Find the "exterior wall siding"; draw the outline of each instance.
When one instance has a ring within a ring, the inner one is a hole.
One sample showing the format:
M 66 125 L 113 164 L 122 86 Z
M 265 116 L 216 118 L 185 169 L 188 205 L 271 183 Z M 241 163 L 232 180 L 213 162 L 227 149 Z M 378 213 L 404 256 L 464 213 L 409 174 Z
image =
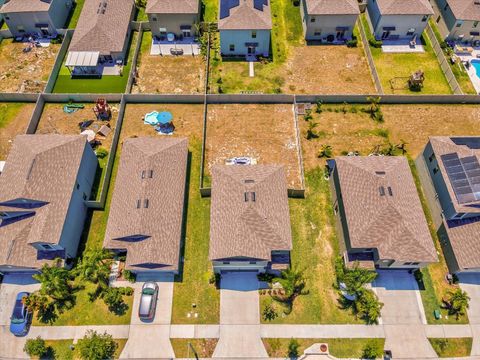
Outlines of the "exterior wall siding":
M 258 43 L 256 50 L 255 55 L 269 56 L 270 44 L 270 30 L 220 30 L 220 36 L 221 54 L 229 56 L 243 56 L 247 55 L 247 48 L 246 43 Z M 256 38 L 252 38 L 252 31 L 256 31 Z M 233 50 L 229 49 L 231 45 L 235 46 Z
M 160 28 L 165 28 L 169 32 L 174 33 L 178 37 L 183 35 L 180 27 L 183 25 L 191 25 L 191 32 L 192 36 L 196 36 L 198 32 L 197 30 L 198 18 L 198 14 L 155 14 L 151 13 L 153 14 L 148 14 L 148 17 L 152 33 L 152 35 L 157 37 L 161 36 L 160 32 Z
M 477 21 L 457 19 L 454 15 L 446 0 L 437 0 L 438 6 L 441 12 L 441 14 L 447 27 L 449 32 L 445 40 L 454 41 L 462 41 L 467 42 L 476 41 L 480 41 L 480 35 L 470 35 L 471 32 L 480 32 L 480 23 Z
M 337 33 L 337 27 L 348 27 L 344 34 L 343 39 L 348 40 L 352 39 L 353 31 L 358 15 L 311 15 L 305 14 L 303 17 L 305 33 L 305 40 L 321 40 L 326 42 L 328 36 L 332 36 L 336 37 Z
M 89 144 L 86 144 L 82 160 L 77 176 L 77 183 L 80 187 L 72 189 L 72 196 L 60 239 L 59 244 L 66 249 L 66 253 L 68 257 L 75 257 L 76 255 L 79 243 L 87 212 L 87 208 L 85 202 L 84 193 L 87 201 L 90 197 L 91 191 L 94 180 L 97 167 L 98 161 L 94 152 Z

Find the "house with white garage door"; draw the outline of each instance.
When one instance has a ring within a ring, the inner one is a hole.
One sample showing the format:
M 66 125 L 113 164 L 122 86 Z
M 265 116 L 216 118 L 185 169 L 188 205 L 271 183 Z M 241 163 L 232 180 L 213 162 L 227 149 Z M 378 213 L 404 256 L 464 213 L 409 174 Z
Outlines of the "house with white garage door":
M 43 264 L 53 264 L 57 258 L 65 265 L 76 256 L 87 212 L 86 200 L 89 200 L 98 162 L 95 154 L 84 135 L 19 135 L 15 139 L 0 178 L 0 273 L 31 273 L 38 272 Z
M 188 148 L 187 138 L 177 138 L 141 137 L 128 139 L 123 142 L 119 168 L 115 183 L 104 242 L 104 247 L 126 257 L 125 268 L 137 274 L 178 273 L 181 247 Z
M 347 265 L 353 265 L 358 261 L 364 267 L 391 269 L 416 269 L 438 261 L 437 253 L 431 236 L 410 168 L 407 159 L 401 156 L 342 156 L 330 161 L 332 196 L 341 251 Z
M 262 272 L 283 270 L 289 267 L 292 244 L 286 175 L 284 167 L 276 165 L 214 165 L 212 170 L 211 210 L 210 229 L 210 243 L 209 256 L 215 272 L 244 270 Z

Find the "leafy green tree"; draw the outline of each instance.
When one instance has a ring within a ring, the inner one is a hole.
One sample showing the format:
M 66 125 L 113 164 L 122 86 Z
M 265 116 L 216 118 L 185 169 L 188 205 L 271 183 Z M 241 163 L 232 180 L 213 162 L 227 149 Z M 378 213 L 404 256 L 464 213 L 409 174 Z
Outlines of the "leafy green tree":
M 44 340 L 39 336 L 37 338 L 33 339 L 28 339 L 25 344 L 23 350 L 31 357 L 41 357 L 47 354 L 48 349 L 46 345 Z
M 323 144 L 320 149 L 317 156 L 320 158 L 331 158 L 333 154 L 333 150 L 331 146 L 326 144 Z
M 111 252 L 105 249 L 95 249 L 86 251 L 79 263 L 75 269 L 75 273 L 81 277 L 84 280 L 97 284 L 108 286 L 111 265 L 113 256 Z
M 292 338 L 289 343 L 288 346 L 288 356 L 292 358 L 297 358 L 299 354 L 299 349 L 300 345 L 298 341 L 297 340 Z
M 42 268 L 41 273 L 33 275 L 33 278 L 41 283 L 40 294 L 48 297 L 56 301 L 62 301 L 70 299 L 72 290 L 71 281 L 71 276 L 68 270 L 61 267 L 54 266 L 49 266 L 48 264 L 44 264 Z
M 365 320 L 368 324 L 372 324 L 377 323 L 379 317 L 380 317 L 383 304 L 378 299 L 374 292 L 370 290 L 365 289 L 357 295 L 357 298 L 354 302 L 354 308 L 357 315 L 361 318 Z
M 345 269 L 343 276 L 342 281 L 345 284 L 347 293 L 359 296 L 363 291 L 365 289 L 364 286 L 374 281 L 377 276 L 376 272 L 361 268 L 360 268 L 358 263 L 356 263 L 352 269 Z
M 466 292 L 459 288 L 454 291 L 450 291 L 447 298 L 446 302 L 449 310 L 449 313 L 455 315 L 457 319 L 461 316 L 465 315 L 466 310 L 469 308 L 469 304 L 470 298 Z
M 29 295 L 24 301 L 25 305 L 30 311 L 35 312 L 33 311 L 43 312 L 47 311 L 49 307 L 50 303 L 48 297 L 37 292 L 34 292 Z
M 370 340 L 365 346 L 363 350 L 362 358 L 367 359 L 376 359 L 382 357 L 383 353 L 383 350 L 379 342 L 372 340 Z
M 118 344 L 114 341 L 113 337 L 105 332 L 104 334 L 100 334 L 95 331 L 89 330 L 83 338 L 78 341 L 76 348 L 81 358 L 85 360 L 97 360 L 112 359 L 118 346 Z

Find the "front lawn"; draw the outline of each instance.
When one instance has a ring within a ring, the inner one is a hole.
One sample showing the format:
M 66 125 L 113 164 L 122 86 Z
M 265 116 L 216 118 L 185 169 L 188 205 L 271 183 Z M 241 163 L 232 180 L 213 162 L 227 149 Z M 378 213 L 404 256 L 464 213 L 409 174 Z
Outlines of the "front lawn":
M 73 340 L 69 339 L 70 340 L 46 340 L 45 343 L 49 351 L 46 357 L 51 360 L 69 360 L 78 359 L 79 357 L 74 347 Z M 125 346 L 127 339 L 114 339 L 118 346 L 114 356 L 115 359 L 118 359 Z M 71 346 L 73 346 L 73 350 L 72 351 Z
M 183 273 L 175 280 L 172 315 L 172 324 L 217 324 L 219 320 L 219 309 L 220 303 L 219 292 L 214 285 L 208 283 L 213 273 L 210 262 L 208 258 L 209 246 L 210 208 L 210 199 L 201 197 L 199 191 L 199 185 L 201 153 L 201 140 L 196 137 L 189 137 L 189 148 L 191 153 L 188 189 L 189 194 L 186 218 L 186 235 L 185 239 Z M 196 304 L 195 308 L 191 304 Z
M 473 338 L 446 338 L 448 339 L 440 338 L 428 338 L 431 344 L 437 354 L 440 358 L 461 357 L 465 357 L 470 356 L 472 345 Z
M 287 315 L 282 311 L 283 307 L 280 303 L 273 302 L 279 316 L 268 323 L 309 324 L 317 323 L 328 324 L 362 323 L 361 319 L 356 319 L 350 311 L 342 309 L 338 301 L 340 297 L 334 286 L 336 281 L 334 266 L 334 262 L 339 253 L 338 241 L 335 232 L 334 217 L 330 195 L 329 182 L 324 179 L 323 168 L 318 167 L 306 171 L 306 199 L 289 199 L 293 241 L 293 249 L 291 253 L 292 266 L 305 271 L 307 295 L 298 296 L 295 300 L 292 312 Z M 260 295 L 260 312 L 264 310 L 265 305 L 271 303 L 272 299 L 270 295 Z
M 384 53 L 381 48 L 375 48 L 370 45 L 370 48 L 383 89 L 386 94 L 451 94 L 452 92 L 433 50 L 429 39 L 425 32 L 422 36 L 425 52 L 421 53 Z M 408 90 L 407 81 L 411 74 L 418 70 L 422 70 L 425 76 L 424 87 L 418 92 Z M 361 19 L 364 28 L 367 33 L 367 37 L 371 36 L 370 29 L 364 14 L 361 14 Z
M 218 341 L 218 339 L 182 339 L 170 339 L 176 358 L 211 358 L 212 356 Z
M 383 351 L 385 339 L 375 338 L 355 338 L 351 339 L 347 338 L 336 338 L 334 339 L 294 339 L 299 343 L 298 353 L 299 355 L 303 354 L 304 350 L 316 343 L 327 343 L 329 352 L 332 355 L 338 358 L 362 358 L 363 356 L 364 350 L 367 344 L 377 347 Z M 263 341 L 269 357 L 290 357 L 288 346 L 292 339 L 268 338 L 264 338 Z
M 136 45 L 139 36 L 138 32 L 132 32 L 130 43 L 127 51 L 128 55 L 128 59 L 126 64 L 123 68 L 122 74 L 117 76 L 111 75 L 103 76 L 100 78 L 78 78 L 72 79 L 69 71 L 65 64 L 66 59 L 68 52 L 65 56 L 62 66 L 57 77 L 53 91 L 53 93 L 125 93 L 130 72 Z

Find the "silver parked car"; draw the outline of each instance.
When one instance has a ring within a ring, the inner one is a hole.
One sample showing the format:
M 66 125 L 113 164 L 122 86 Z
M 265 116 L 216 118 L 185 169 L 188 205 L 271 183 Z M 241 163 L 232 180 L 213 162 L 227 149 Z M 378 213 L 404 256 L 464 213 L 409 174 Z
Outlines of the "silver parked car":
M 157 302 L 158 292 L 158 285 L 153 282 L 146 282 L 142 287 L 142 292 L 140 300 L 139 311 L 139 318 L 142 320 L 153 320 L 155 313 L 156 306 Z

